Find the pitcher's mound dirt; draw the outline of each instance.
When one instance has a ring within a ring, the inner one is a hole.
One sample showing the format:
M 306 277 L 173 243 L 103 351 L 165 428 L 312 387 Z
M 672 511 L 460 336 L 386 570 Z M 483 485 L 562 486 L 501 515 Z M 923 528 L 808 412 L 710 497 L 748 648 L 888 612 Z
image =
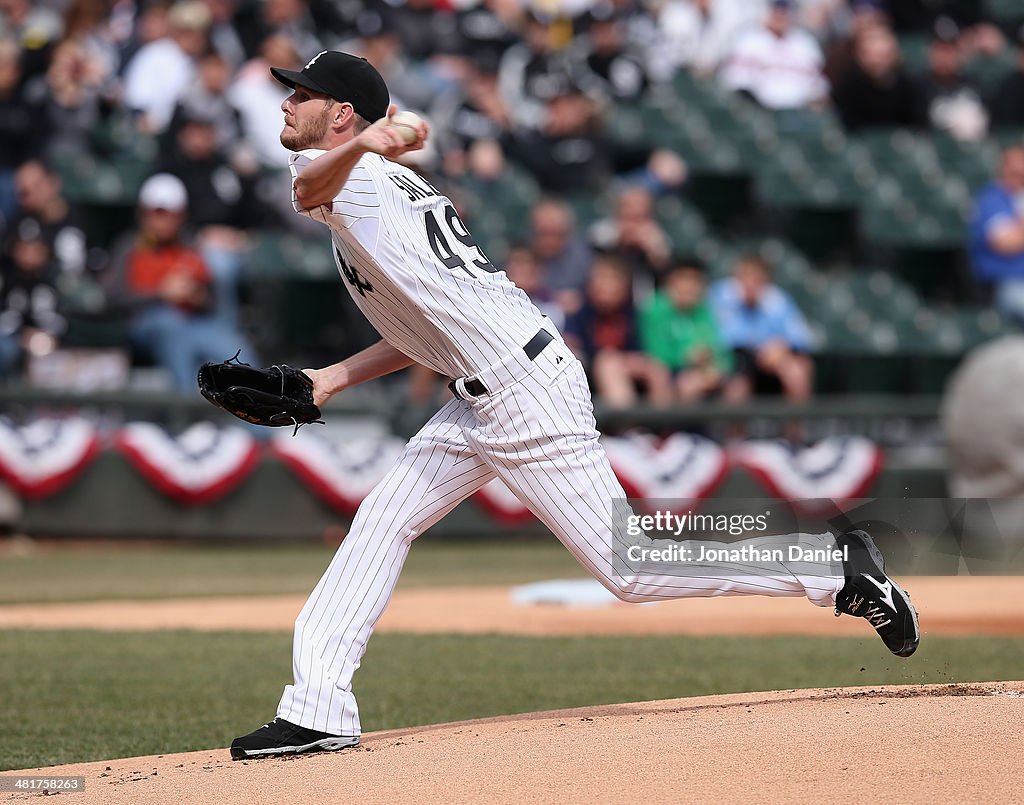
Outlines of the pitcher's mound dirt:
M 1024 715 L 1024 682 L 747 693 L 547 712 L 367 734 L 360 748 L 288 759 L 231 762 L 225 750 L 86 763 L 45 769 L 46 775 L 86 775 L 85 793 L 59 795 L 70 803 L 222 803 L 227 804 L 338 802 L 360 803 L 552 802 L 556 803 L 762 801 L 866 801 L 931 802 L 1016 800 L 1024 785 L 1024 769 L 1019 761 L 1019 726 Z

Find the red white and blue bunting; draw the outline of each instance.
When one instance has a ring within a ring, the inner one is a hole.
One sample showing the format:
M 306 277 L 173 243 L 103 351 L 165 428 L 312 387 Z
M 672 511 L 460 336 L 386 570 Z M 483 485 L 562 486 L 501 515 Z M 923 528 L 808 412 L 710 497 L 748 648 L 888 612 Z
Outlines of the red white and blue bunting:
M 133 466 L 159 491 L 184 504 L 199 505 L 217 500 L 237 487 L 257 465 L 260 455 L 259 445 L 247 430 L 235 427 L 224 428 L 208 423 L 197 423 L 175 437 L 161 427 L 148 423 L 132 423 L 123 427 L 116 436 L 115 443 Z
M 823 499 L 839 502 L 865 496 L 883 467 L 883 452 L 877 444 L 863 437 L 844 436 L 824 439 L 811 446 L 800 448 L 783 441 L 769 440 L 751 440 L 734 446 L 730 452 L 734 463 L 750 472 L 773 497 L 795 501 Z
M 8 483 L 18 495 L 26 499 L 40 499 L 57 493 L 73 481 L 99 452 L 100 440 L 94 425 L 83 417 L 41 418 L 24 425 L 17 425 L 5 418 L 0 418 L 0 478 Z
M 326 427 L 300 429 L 294 437 L 289 433 L 279 433 L 271 440 L 271 450 L 305 482 L 311 490 L 333 507 L 344 513 L 353 514 L 361 502 L 384 476 L 394 463 L 404 448 L 404 441 L 388 435 L 371 438 L 352 439 L 343 432 Z
M 650 434 L 634 433 L 620 437 L 603 437 L 601 441 L 613 469 L 629 498 L 694 500 L 710 496 L 724 479 L 728 470 L 728 458 L 722 448 L 707 438 L 689 433 L 678 432 L 662 440 Z
M 485 511 L 500 522 L 506 525 L 519 525 L 532 520 L 534 516 L 527 506 L 525 506 L 506 484 L 499 478 L 494 478 L 478 490 L 474 497 L 475 502 Z
M 248 429 L 199 423 L 176 436 L 151 423 L 130 423 L 113 435 L 112 444 L 158 491 L 188 506 L 215 502 L 242 483 L 267 453 L 290 468 L 301 483 L 339 512 L 350 516 L 389 470 L 404 448 L 404 441 L 385 432 L 370 436 L 326 427 L 301 429 L 296 436 L 280 430 L 263 446 Z M 862 437 L 832 437 L 809 447 L 795 447 L 783 441 L 755 440 L 724 448 L 701 436 L 681 432 L 662 438 L 640 433 L 601 439 L 615 474 L 630 498 L 653 500 L 698 500 L 713 495 L 731 468 L 743 468 L 757 480 L 768 496 L 795 501 L 828 500 L 839 502 L 866 496 L 883 468 L 883 450 L 876 444 Z M 94 424 L 82 417 L 40 418 L 22 426 L 0 416 L 0 479 L 28 501 L 54 494 L 73 482 L 100 450 L 102 442 Z M 498 522 L 512 526 L 531 520 L 533 515 L 502 481 L 495 479 L 476 492 L 475 502 Z

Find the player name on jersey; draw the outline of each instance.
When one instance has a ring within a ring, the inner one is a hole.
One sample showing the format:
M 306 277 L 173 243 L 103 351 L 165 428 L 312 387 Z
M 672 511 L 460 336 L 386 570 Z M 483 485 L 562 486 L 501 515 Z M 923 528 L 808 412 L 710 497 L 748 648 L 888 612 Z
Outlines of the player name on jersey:
M 437 189 L 424 178 L 418 174 L 406 175 L 392 173 L 388 175 L 388 179 L 397 187 L 407 194 L 409 201 L 413 202 L 442 195 Z

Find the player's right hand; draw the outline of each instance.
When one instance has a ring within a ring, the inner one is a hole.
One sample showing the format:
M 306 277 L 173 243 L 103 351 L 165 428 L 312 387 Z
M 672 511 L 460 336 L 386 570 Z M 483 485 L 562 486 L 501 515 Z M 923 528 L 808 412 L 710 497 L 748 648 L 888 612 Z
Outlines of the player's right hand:
M 418 129 L 418 136 L 412 143 L 406 143 L 398 131 L 390 125 L 390 117 L 397 112 L 396 104 L 390 104 L 386 116 L 377 121 L 357 136 L 357 140 L 365 151 L 378 154 L 387 158 L 392 159 L 409 152 L 422 149 L 429 134 L 429 126 L 423 121 Z

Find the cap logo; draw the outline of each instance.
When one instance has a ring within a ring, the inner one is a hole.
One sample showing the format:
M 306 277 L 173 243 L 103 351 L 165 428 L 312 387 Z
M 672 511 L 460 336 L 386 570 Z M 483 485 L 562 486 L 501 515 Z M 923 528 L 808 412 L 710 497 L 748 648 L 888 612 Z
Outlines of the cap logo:
M 329 51 L 324 50 L 326 51 L 322 51 L 315 56 L 305 65 L 304 70 L 308 70 L 311 66 L 315 64 L 318 59 Z

